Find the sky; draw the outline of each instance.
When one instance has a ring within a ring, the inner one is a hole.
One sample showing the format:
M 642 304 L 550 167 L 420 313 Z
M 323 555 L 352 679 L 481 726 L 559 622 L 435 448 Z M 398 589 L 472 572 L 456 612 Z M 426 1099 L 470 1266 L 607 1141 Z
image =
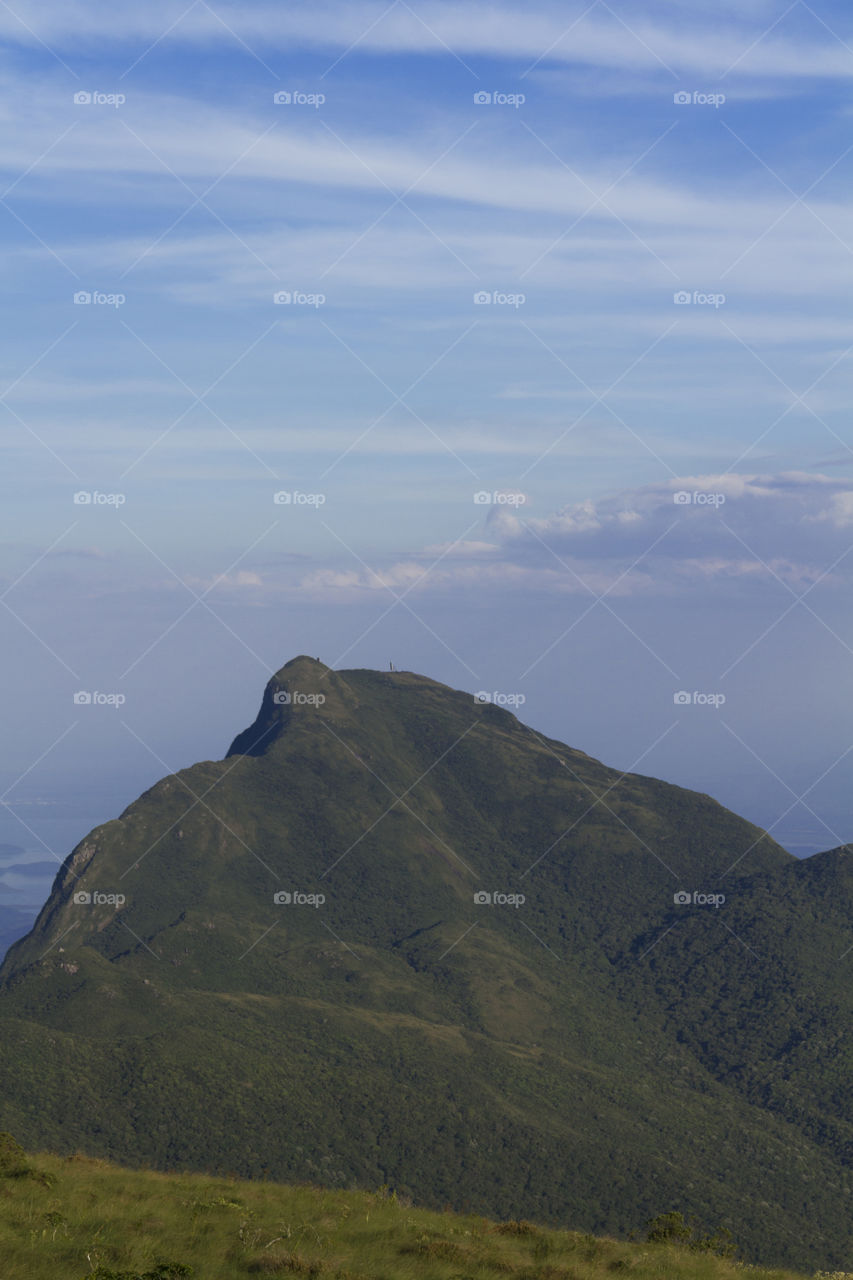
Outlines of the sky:
M 6 320 L 2 351 L 0 613 L 6 730 L 0 755 L 0 906 L 32 909 L 48 892 L 51 864 L 165 773 L 221 754 L 254 716 L 268 675 L 301 652 L 337 667 L 409 668 L 468 691 L 514 696 L 524 721 L 615 766 L 700 789 L 759 824 L 800 857 L 853 839 L 849 802 L 853 555 L 851 227 L 853 16 L 840 2 L 472 3 L 152 3 L 137 7 L 17 0 L 0 8 L 0 198 Z

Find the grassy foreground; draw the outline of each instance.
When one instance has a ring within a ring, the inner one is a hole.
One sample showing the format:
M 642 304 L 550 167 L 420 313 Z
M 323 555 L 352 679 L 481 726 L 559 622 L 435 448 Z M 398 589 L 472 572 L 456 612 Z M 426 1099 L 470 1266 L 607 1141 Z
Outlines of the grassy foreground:
M 536 1280 L 612 1280 L 611 1273 L 626 1273 L 638 1280 L 786 1280 L 793 1272 L 765 1270 L 667 1244 L 634 1244 L 515 1222 L 497 1224 L 482 1217 L 417 1209 L 399 1201 L 394 1194 L 286 1186 L 200 1175 L 131 1171 L 88 1156 L 9 1158 L 0 1172 L 0 1272 L 3 1280 L 230 1280 L 256 1275 L 320 1277 L 324 1280 Z

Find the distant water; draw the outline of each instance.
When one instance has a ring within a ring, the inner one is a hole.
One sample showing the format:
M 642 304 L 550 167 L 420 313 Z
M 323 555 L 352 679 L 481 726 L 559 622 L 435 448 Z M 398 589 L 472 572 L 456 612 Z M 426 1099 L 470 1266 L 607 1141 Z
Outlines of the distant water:
M 2 841 L 0 845 L 0 959 L 14 942 L 27 933 L 49 893 L 52 883 L 60 864 L 46 854 L 43 848 L 21 846 Z
M 0 907 L 0 964 L 13 943 L 28 933 L 38 914 L 37 910 L 20 909 Z
M 838 847 L 849 842 L 853 844 L 853 812 L 847 821 L 839 818 L 834 821 L 832 816 L 826 815 L 826 827 L 817 819 L 807 823 L 801 821 L 791 825 L 784 822 L 773 828 L 770 833 L 776 841 L 795 856 L 801 858 L 806 858 L 822 851 Z M 751 819 L 761 825 L 760 819 Z M 771 819 L 766 825 L 770 826 Z
M 105 817 L 102 809 L 96 816 L 86 813 L 70 816 L 65 812 L 58 815 L 56 806 L 45 803 L 32 802 L 15 810 L 0 808 L 0 959 L 14 942 L 28 932 L 49 894 L 55 877 L 63 861 L 79 841 Z

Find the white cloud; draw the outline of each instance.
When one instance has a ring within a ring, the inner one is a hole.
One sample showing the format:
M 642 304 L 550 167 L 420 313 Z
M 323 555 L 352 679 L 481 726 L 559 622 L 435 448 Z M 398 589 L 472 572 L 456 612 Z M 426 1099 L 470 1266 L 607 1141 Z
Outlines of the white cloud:
M 668 179 L 628 174 L 606 196 L 607 210 L 595 202 L 637 158 L 641 145 L 611 151 L 605 162 L 579 131 L 558 160 L 527 133 L 482 129 L 480 119 L 463 141 L 459 119 L 444 128 L 441 139 L 412 136 L 398 142 L 357 125 L 335 137 L 318 122 L 285 123 L 262 136 L 271 122 L 260 103 L 256 114 L 148 94 L 132 121 L 139 141 L 122 127 L 123 117 L 76 128 L 37 163 L 37 176 L 98 175 L 113 184 L 116 175 L 163 178 L 163 193 L 178 215 L 191 205 L 194 193 L 177 187 L 170 169 L 186 180 L 214 181 L 233 163 L 228 181 L 207 200 L 227 218 L 229 188 L 237 220 L 241 201 L 230 184 L 255 180 L 276 184 L 276 200 L 267 197 L 252 214 L 281 219 L 280 187 L 292 184 L 375 192 L 387 206 L 405 191 L 410 204 L 424 196 L 465 204 L 471 240 L 470 206 L 554 215 L 563 226 L 592 209 L 592 222 L 613 222 L 614 214 L 635 227 L 665 226 L 672 235 L 689 227 L 727 236 L 734 247 L 740 234 L 759 235 L 796 202 L 780 184 L 770 196 L 752 197 L 728 188 L 717 178 L 709 190 L 701 172 Z M 54 96 L 22 120 L 7 106 L 7 123 L 15 123 L 0 140 L 0 167 L 15 177 L 56 141 L 63 125 L 80 121 L 71 107 L 60 113 Z M 810 198 L 810 206 L 830 225 L 843 228 L 848 214 L 843 200 Z M 815 239 L 817 224 L 807 209 L 793 209 L 786 220 L 785 232 Z M 87 199 L 104 198 L 90 186 L 82 189 Z M 373 220 L 364 209 L 363 227 Z M 125 201 L 130 193 L 124 189 L 116 194 Z
M 853 490 L 844 489 L 840 492 L 835 492 L 830 495 L 829 505 L 826 509 L 807 517 L 811 520 L 823 523 L 829 523 L 837 529 L 844 529 L 853 526 Z
M 444 543 L 427 546 L 424 550 L 424 555 L 432 555 L 450 558 L 466 558 L 493 557 L 499 550 L 498 544 L 490 542 L 472 540 L 468 541 L 463 540 L 455 543 Z
M 275 120 L 274 131 L 261 138 L 272 118 L 264 105 L 236 110 L 156 94 L 146 95 L 129 118 L 140 143 L 123 126 L 124 117 L 81 121 L 65 89 L 58 105 L 55 84 L 36 93 L 32 108 L 22 115 L 11 108 L 21 86 L 14 80 L 7 85 L 7 129 L 0 131 L 0 166 L 13 181 L 39 158 L 31 174 L 9 197 L 27 220 L 26 196 L 43 195 L 75 210 L 78 229 L 73 236 L 34 220 L 51 246 L 82 278 L 76 286 L 122 288 L 129 300 L 122 317 L 151 295 L 184 304 L 224 309 L 265 299 L 275 288 L 317 286 L 335 306 L 357 306 L 366 293 L 455 290 L 459 309 L 467 308 L 475 288 L 519 287 L 531 298 L 528 311 L 568 295 L 624 321 L 625 313 L 670 307 L 676 289 L 724 292 L 728 301 L 719 313 L 697 305 L 672 312 L 683 332 L 720 336 L 724 317 L 745 321 L 744 337 L 770 332 L 795 342 L 812 331 L 842 342 L 851 332 L 846 305 L 853 267 L 845 245 L 847 207 L 826 183 L 801 207 L 754 162 L 749 180 L 707 182 L 702 170 L 675 168 L 665 147 L 615 186 L 602 207 L 594 201 L 637 157 L 578 132 L 557 146 L 571 172 L 521 129 L 495 132 L 479 125 L 433 169 L 429 167 L 463 132 L 459 118 L 443 122 L 440 138 L 411 131 L 396 141 L 357 122 L 333 138 L 318 121 Z M 205 189 L 235 160 L 233 172 L 206 198 L 228 228 L 201 209 L 182 220 L 194 197 L 168 173 L 172 168 L 194 191 Z M 37 264 L 56 272 L 56 261 L 34 240 L 7 267 L 25 275 L 30 289 Z M 138 234 L 108 235 L 102 228 L 104 207 L 113 225 L 128 226 L 130 205 Z M 795 298 L 798 308 L 791 315 L 769 314 L 765 299 Z M 88 231 L 87 205 L 98 210 L 97 238 Z M 396 194 L 408 191 L 407 203 L 384 217 Z M 806 299 L 821 309 L 815 319 L 802 309 Z M 68 122 L 76 126 L 59 142 L 58 135 Z
M 761 566 L 797 562 L 796 576 L 808 576 L 807 561 L 813 561 L 815 574 L 824 571 L 845 547 L 844 529 L 853 521 L 853 486 L 849 480 L 802 472 L 787 472 L 771 475 L 725 473 L 684 476 L 598 500 L 574 504 L 548 518 L 527 520 L 506 513 L 502 518 L 506 543 L 533 555 L 539 539 L 556 553 L 608 559 L 625 556 L 644 556 L 652 550 L 656 561 L 704 562 L 717 573 L 721 564 L 732 565 L 737 574 L 745 571 L 737 566 L 748 562 L 750 573 L 761 571 Z
M 502 510 L 489 517 L 488 560 L 484 562 L 482 542 L 460 546 L 453 564 L 443 561 L 432 569 L 426 555 L 372 571 L 322 569 L 309 574 L 300 585 L 313 595 L 348 600 L 366 592 L 413 589 L 413 593 L 466 590 L 562 594 L 617 597 L 689 594 L 695 590 L 725 592 L 755 583 L 801 593 L 814 585 L 849 590 L 853 567 L 838 559 L 850 542 L 849 528 L 853 523 L 853 483 L 800 471 L 771 475 L 730 474 L 689 475 L 600 499 L 586 499 L 542 520 Z M 675 500 L 682 492 L 690 495 L 688 504 Z M 716 506 L 702 500 L 714 494 Z
M 533 62 L 547 52 L 551 61 L 625 69 L 660 70 L 664 63 L 679 73 L 720 75 L 737 62 L 740 69 L 759 76 L 848 77 L 850 59 L 843 45 L 818 22 L 797 22 L 796 30 L 771 30 L 774 17 L 761 5 L 740 6 L 721 21 L 720 11 L 707 6 L 700 17 L 694 4 L 667 20 L 658 6 L 635 7 L 623 24 L 598 8 L 572 26 L 584 9 L 542 5 L 524 10 L 493 4 L 433 2 L 390 7 L 385 2 L 294 6 L 228 3 L 185 5 L 154 0 L 144 6 L 118 9 L 104 0 L 59 4 L 20 0 L 14 13 L 9 8 L 0 11 L 0 31 L 9 40 L 29 44 L 37 39 L 68 54 L 118 45 L 126 52 L 128 65 L 155 40 L 197 46 L 246 44 L 267 62 L 283 49 L 321 49 L 336 57 L 356 44 L 359 51 L 433 54 L 448 58 L 450 50 L 462 59 L 491 57 Z
M 299 585 L 298 591 L 316 597 L 348 602 L 367 593 L 384 593 L 389 600 L 405 591 L 412 597 L 430 592 L 478 591 L 484 593 L 539 590 L 560 594 L 595 591 L 602 592 L 612 585 L 613 576 L 601 571 L 592 574 L 586 586 L 555 569 L 522 565 L 505 558 L 485 565 L 476 555 L 471 563 L 448 565 L 444 563 L 432 568 L 427 560 L 399 561 L 376 571 L 320 569 L 306 576 Z M 632 595 L 637 586 L 636 580 L 617 593 Z
M 188 576 L 186 581 L 189 586 L 199 592 L 224 592 L 229 593 L 257 588 L 264 588 L 265 584 L 263 579 L 257 572 L 246 570 L 212 576 L 208 578 Z M 179 585 L 170 580 L 165 580 L 163 586 L 170 589 Z

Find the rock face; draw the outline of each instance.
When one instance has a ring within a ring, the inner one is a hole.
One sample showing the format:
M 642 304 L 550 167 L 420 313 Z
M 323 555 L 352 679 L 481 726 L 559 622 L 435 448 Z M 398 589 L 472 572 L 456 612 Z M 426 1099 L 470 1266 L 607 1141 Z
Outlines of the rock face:
M 810 1268 L 844 1269 L 850 1245 L 853 854 L 845 847 L 799 863 L 759 830 L 703 795 L 612 769 L 523 725 L 510 713 L 410 672 L 334 671 L 300 656 L 269 681 L 255 723 L 236 737 L 225 759 L 197 764 L 155 784 L 118 818 L 96 829 L 66 860 L 32 932 L 12 948 L 0 972 L 0 1124 L 32 1148 L 81 1149 L 123 1160 L 331 1184 L 394 1185 L 421 1201 L 622 1234 L 670 1208 L 694 1214 L 707 1226 L 728 1225 L 749 1256 Z

